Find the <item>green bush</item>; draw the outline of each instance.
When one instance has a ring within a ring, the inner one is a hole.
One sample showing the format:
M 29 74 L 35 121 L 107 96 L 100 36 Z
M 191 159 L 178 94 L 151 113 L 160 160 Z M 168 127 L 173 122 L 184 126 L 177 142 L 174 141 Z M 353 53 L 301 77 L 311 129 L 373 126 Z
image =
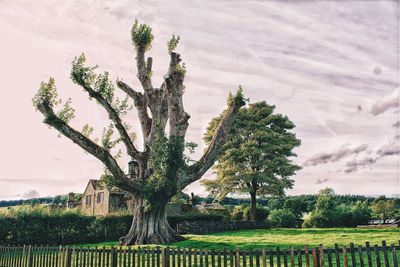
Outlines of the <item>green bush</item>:
M 184 221 L 222 221 L 224 220 L 224 216 L 223 215 L 213 214 L 200 214 L 196 213 L 194 214 L 190 214 L 175 216 L 170 216 L 167 218 L 169 223 L 171 227 L 175 228 L 177 224 L 178 224 Z
M 33 207 L 28 206 L 17 209 L 11 209 L 5 214 L 0 214 L 0 244 L 71 244 L 110 241 L 118 240 L 123 234 L 127 233 L 131 225 L 132 219 L 132 215 L 126 214 L 120 214 L 96 217 L 83 215 L 76 211 L 64 211 L 60 209 L 51 209 L 39 206 Z M 188 214 L 190 215 L 167 217 L 172 228 L 182 221 L 221 221 L 224 216 L 218 215 Z
M 250 221 L 251 219 L 251 208 L 250 206 L 245 204 L 245 205 L 236 206 L 232 211 L 231 214 L 231 219 L 233 220 L 246 221 Z M 263 221 L 268 217 L 269 211 L 268 209 L 260 205 L 257 205 L 256 210 L 256 216 L 255 220 L 258 221 Z
M 296 215 L 291 212 L 290 210 L 284 209 L 276 209 L 278 210 L 273 210 L 269 216 L 268 215 L 268 220 L 269 224 L 273 227 L 282 228 L 293 228 L 298 227 L 299 223 L 299 221 L 296 216 Z
M 246 207 L 243 205 L 238 205 L 240 206 L 235 206 L 232 211 L 231 214 L 231 219 L 234 220 L 240 221 L 243 220 L 244 208 Z

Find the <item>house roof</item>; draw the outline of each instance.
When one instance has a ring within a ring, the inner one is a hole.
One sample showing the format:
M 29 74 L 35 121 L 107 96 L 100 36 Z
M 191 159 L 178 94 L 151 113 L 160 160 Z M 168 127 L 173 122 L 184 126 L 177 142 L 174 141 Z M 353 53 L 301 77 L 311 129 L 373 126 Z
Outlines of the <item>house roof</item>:
M 99 181 L 100 180 L 90 179 L 88 183 L 92 184 L 92 185 L 95 190 L 99 189 L 97 188 Z
M 103 189 L 100 185 L 100 181 L 95 179 L 90 179 L 88 183 L 89 184 L 91 184 L 93 186 L 94 190 L 99 190 Z M 114 187 L 111 189 L 103 188 L 107 190 L 112 194 L 119 194 L 123 195 L 125 194 L 121 189 Z
M 206 209 L 209 210 L 227 210 L 219 203 L 212 203 L 210 204 L 203 204 L 198 206 L 204 208 Z

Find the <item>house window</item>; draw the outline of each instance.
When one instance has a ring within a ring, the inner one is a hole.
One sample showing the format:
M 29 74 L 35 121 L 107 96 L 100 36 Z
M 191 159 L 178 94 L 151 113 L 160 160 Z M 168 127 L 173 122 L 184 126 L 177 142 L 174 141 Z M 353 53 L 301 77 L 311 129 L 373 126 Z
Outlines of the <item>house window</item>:
M 104 198 L 104 192 L 99 192 L 97 195 L 97 203 L 99 203 L 103 202 Z
M 92 196 L 90 194 L 88 197 L 87 195 L 85 199 L 86 201 L 86 205 L 91 205 L 92 200 Z

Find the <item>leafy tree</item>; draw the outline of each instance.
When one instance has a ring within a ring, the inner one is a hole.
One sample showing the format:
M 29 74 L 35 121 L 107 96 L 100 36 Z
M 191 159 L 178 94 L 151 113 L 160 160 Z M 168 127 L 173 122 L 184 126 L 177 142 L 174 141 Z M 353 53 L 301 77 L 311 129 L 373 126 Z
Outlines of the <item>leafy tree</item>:
M 337 225 L 338 214 L 337 203 L 335 199 L 335 193 L 333 189 L 329 188 L 326 188 L 319 191 L 318 197 L 315 210 L 312 211 L 309 217 L 307 217 L 303 224 L 304 227 L 332 227 Z
M 283 205 L 283 209 L 289 210 L 290 211 L 299 219 L 302 217 L 303 213 L 307 211 L 307 202 L 303 201 L 301 198 L 297 197 L 288 197 L 290 198 L 286 198 Z
M 268 221 L 273 227 L 286 228 L 293 228 L 298 226 L 299 222 L 295 214 L 293 214 L 290 210 L 284 209 L 276 209 L 278 210 L 273 210 L 269 216 L 268 217 Z
M 398 210 L 400 209 L 400 205 L 399 204 L 395 202 L 395 200 L 383 198 L 379 198 L 372 203 L 371 208 L 372 211 L 375 217 L 383 220 L 390 219 L 397 217 Z
M 101 180 L 108 186 L 116 186 L 132 195 L 134 200 L 132 225 L 128 233 L 120 239 L 122 244 L 165 243 L 179 239 L 167 222 L 166 207 L 168 201 L 187 186 L 200 178 L 213 165 L 235 118 L 245 101 L 240 88 L 235 96 L 229 95 L 227 106 L 223 115 L 215 126 L 214 133 L 210 137 L 207 150 L 197 162 L 192 162 L 184 153 L 185 147 L 190 149 L 194 146 L 185 142 L 185 137 L 189 124 L 190 115 L 184 111 L 183 96 L 185 90 L 184 81 L 186 72 L 185 65 L 181 63 L 180 55 L 174 51 L 178 44 L 180 37 L 173 36 L 168 45 L 170 59 L 167 73 L 163 77 L 163 83 L 158 87 L 154 87 L 152 79 L 152 58 L 144 55 L 150 49 L 153 38 L 152 28 L 136 21 L 131 29 L 131 39 L 136 51 L 137 77 L 143 89 L 140 93 L 121 80 L 117 80 L 116 84 L 112 81 L 108 72 L 98 74 L 95 67 L 86 66 L 86 58 L 83 53 L 72 62 L 71 79 L 106 111 L 111 123 L 103 132 L 102 138 L 98 140 L 90 138 L 94 129 L 87 124 L 80 132 L 69 125 L 75 114 L 70 99 L 63 104 L 58 95 L 54 79 L 50 78 L 48 82 L 42 82 L 38 91 L 33 100 L 34 105 L 44 116 L 44 122 L 75 143 L 88 153 L 100 160 L 107 169 Z M 143 151 L 139 151 L 134 144 L 136 134 L 132 133 L 124 118 L 130 107 L 131 100 L 137 110 L 143 138 Z M 129 157 L 129 175 L 125 172 L 117 160 L 123 152 L 116 152 L 117 146 L 122 146 Z M 123 100 L 116 97 L 116 87 L 127 95 Z
M 285 200 L 283 196 L 274 196 L 270 198 L 268 202 L 268 208 L 272 210 L 279 209 L 284 205 Z
M 251 198 L 251 217 L 254 221 L 256 214 L 256 196 L 279 195 L 283 195 L 285 189 L 293 187 L 293 181 L 289 178 L 301 168 L 294 164 L 290 158 L 296 156 L 292 149 L 300 145 L 300 141 L 291 130 L 296 126 L 285 116 L 274 113 L 275 106 L 269 105 L 264 101 L 251 104 L 240 110 L 228 135 L 227 140 L 218 159 L 218 163 L 214 168 L 217 174 L 217 180 L 204 180 L 202 182 L 210 193 L 220 198 L 230 193 L 250 194 Z M 225 110 L 221 115 L 215 118 L 210 122 L 204 137 L 205 142 L 210 143 L 218 125 L 226 114 Z

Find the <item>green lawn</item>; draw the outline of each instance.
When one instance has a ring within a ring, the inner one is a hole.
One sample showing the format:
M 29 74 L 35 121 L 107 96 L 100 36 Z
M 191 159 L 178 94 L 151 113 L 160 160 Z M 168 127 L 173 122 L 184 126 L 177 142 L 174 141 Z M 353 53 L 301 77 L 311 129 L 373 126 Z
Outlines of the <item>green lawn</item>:
M 367 240 L 372 245 L 381 243 L 382 239 L 386 241 L 388 245 L 395 243 L 397 244 L 400 239 L 400 229 L 396 228 L 384 229 L 368 229 L 346 228 L 330 228 L 328 229 L 288 229 L 246 230 L 230 232 L 225 232 L 208 235 L 185 235 L 186 240 L 179 242 L 169 244 L 170 247 L 192 248 L 221 249 L 225 248 L 232 249 L 238 248 L 248 250 L 246 249 L 274 248 L 278 246 L 282 249 L 292 246 L 297 247 L 304 247 L 304 245 L 315 246 L 322 244 L 326 247 L 333 247 L 335 243 L 342 245 L 348 245 L 352 242 L 356 245 L 364 245 Z M 81 246 L 116 246 L 118 242 L 104 242 L 95 244 L 86 244 Z

